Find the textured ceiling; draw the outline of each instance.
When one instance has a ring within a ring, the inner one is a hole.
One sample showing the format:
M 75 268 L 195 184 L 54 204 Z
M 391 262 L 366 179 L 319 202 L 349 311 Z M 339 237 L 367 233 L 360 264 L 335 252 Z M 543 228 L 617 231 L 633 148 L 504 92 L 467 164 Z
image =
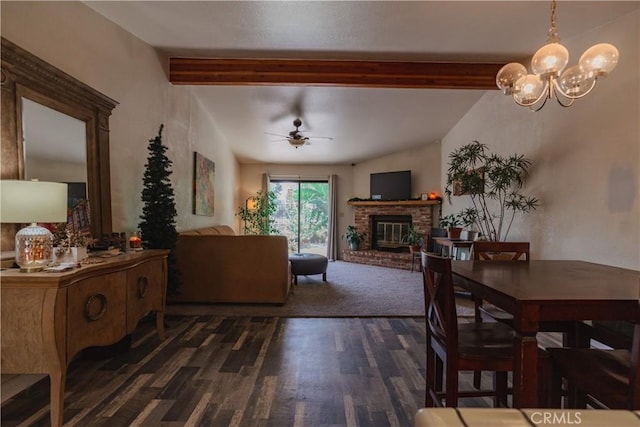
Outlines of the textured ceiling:
M 502 2 L 471 1 L 359 2 L 334 1 L 330 2 L 159 1 L 93 2 L 84 3 L 166 55 L 235 58 L 291 58 L 495 62 L 501 63 L 529 58 L 545 41 L 549 25 L 550 1 Z M 265 86 L 198 86 L 193 89 L 240 160 L 247 162 L 301 163 L 305 164 L 352 163 L 437 140 L 443 137 L 485 92 L 477 90 L 377 89 L 370 88 Z M 638 8 L 637 1 L 616 2 L 606 1 L 562 2 L 558 5 L 557 24 L 560 37 L 564 39 L 581 34 Z M 303 126 L 310 136 L 329 136 L 334 140 L 311 139 L 311 145 L 296 149 L 264 132 L 285 135 L 293 129 L 293 119 L 302 114 Z M 581 52 L 574 52 L 570 63 L 576 62 Z M 588 45 L 605 40 L 587 40 Z

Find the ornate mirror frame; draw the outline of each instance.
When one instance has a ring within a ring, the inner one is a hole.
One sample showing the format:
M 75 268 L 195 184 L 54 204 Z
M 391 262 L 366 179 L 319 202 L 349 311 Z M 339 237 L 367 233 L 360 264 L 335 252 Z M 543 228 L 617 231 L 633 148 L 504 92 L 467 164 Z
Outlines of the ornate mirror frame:
M 97 91 L 16 45 L 5 38 L 1 38 L 1 66 L 0 70 L 1 98 L 1 144 L 2 166 L 0 175 L 2 179 L 24 179 L 25 164 L 22 129 L 22 99 L 27 98 L 80 120 L 86 122 L 87 182 L 87 189 L 91 212 L 91 232 L 94 237 L 99 237 L 112 232 L 110 179 L 109 136 L 109 117 L 118 102 Z M 3 241 L 7 241 L 5 227 L 2 231 Z

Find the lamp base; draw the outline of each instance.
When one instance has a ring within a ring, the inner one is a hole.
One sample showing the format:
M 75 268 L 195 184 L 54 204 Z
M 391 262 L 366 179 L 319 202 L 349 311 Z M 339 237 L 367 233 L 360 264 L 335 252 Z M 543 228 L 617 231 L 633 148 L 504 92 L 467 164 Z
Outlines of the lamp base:
M 49 230 L 34 223 L 18 231 L 15 237 L 15 262 L 20 268 L 20 272 L 31 273 L 41 271 L 51 263 L 53 256 L 53 235 Z

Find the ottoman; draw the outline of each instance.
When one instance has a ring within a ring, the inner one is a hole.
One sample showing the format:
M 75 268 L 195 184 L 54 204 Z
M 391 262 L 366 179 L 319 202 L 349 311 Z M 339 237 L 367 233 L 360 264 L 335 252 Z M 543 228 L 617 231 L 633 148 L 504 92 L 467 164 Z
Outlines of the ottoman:
M 326 271 L 328 263 L 327 257 L 321 255 L 308 253 L 294 253 L 289 255 L 289 259 L 291 264 L 291 273 L 294 277 L 294 284 L 297 285 L 297 275 L 308 275 L 323 274 L 322 280 L 326 282 Z

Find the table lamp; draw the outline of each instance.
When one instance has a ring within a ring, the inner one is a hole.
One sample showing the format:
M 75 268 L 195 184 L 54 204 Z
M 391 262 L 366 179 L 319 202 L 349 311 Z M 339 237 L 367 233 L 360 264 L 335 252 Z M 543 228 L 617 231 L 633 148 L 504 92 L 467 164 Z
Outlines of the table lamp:
M 67 221 L 67 184 L 50 182 L 14 180 L 0 180 L 0 223 L 32 223 L 18 231 L 15 237 L 15 261 L 21 272 L 34 272 L 42 270 L 53 260 L 53 234 L 47 229 L 36 224 L 39 223 L 58 223 Z

